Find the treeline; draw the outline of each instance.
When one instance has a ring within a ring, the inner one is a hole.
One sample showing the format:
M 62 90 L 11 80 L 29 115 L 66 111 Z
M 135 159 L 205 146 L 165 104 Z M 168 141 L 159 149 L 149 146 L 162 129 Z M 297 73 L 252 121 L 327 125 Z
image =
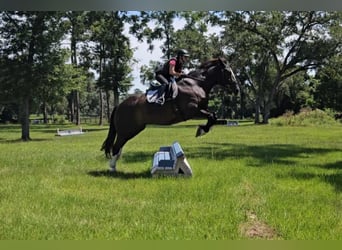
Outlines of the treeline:
M 303 107 L 327 109 L 342 112 L 341 47 L 342 36 L 341 13 L 317 11 L 306 12 L 294 11 L 274 11 L 270 12 L 252 11 L 229 12 L 223 11 L 201 12 L 197 11 L 185 12 L 164 11 L 138 12 L 111 11 L 65 12 L 40 12 L 2 11 L 0 17 L 0 114 L 8 120 L 17 117 L 22 126 L 22 140 L 30 140 L 29 118 L 32 113 L 41 113 L 47 122 L 48 116 L 59 115 L 65 116 L 72 122 L 79 125 L 81 115 L 97 115 L 101 125 L 109 117 L 112 107 L 125 97 L 132 86 L 132 69 L 136 59 L 129 38 L 124 33 L 125 28 L 140 41 L 146 41 L 149 45 L 149 51 L 154 52 L 154 41 L 162 41 L 163 60 L 172 57 L 178 48 L 187 49 L 191 54 L 191 62 L 188 66 L 193 68 L 203 61 L 213 57 L 222 56 L 228 58 L 240 82 L 242 91 L 238 97 L 230 96 L 220 89 L 214 90 L 210 105 L 222 117 L 244 118 L 253 117 L 256 123 L 267 123 L 270 117 L 280 115 L 288 110 L 297 112 Z M 141 81 L 147 85 L 153 77 L 153 70 L 157 62 L 153 61 L 141 68 Z M 181 29 L 175 29 L 175 20 L 182 20 L 185 26 Z M 214 34 L 209 31 L 214 27 L 221 31 Z

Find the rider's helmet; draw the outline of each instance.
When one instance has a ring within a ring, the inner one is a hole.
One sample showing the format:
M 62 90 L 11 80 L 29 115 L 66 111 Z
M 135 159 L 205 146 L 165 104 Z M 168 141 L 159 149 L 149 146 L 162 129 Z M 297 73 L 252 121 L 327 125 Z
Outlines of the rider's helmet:
M 190 56 L 187 50 L 183 49 L 181 49 L 177 52 L 177 56 L 179 57 L 182 56 L 189 57 Z

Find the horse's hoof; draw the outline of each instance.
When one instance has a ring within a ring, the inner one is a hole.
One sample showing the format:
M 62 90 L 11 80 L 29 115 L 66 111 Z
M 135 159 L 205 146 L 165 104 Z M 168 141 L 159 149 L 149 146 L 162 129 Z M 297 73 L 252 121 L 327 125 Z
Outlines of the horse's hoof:
M 115 173 L 116 172 L 116 168 L 109 167 L 109 172 L 111 173 Z
M 109 162 L 109 168 L 111 172 L 115 172 L 116 170 L 116 163 L 115 159 L 111 159 Z

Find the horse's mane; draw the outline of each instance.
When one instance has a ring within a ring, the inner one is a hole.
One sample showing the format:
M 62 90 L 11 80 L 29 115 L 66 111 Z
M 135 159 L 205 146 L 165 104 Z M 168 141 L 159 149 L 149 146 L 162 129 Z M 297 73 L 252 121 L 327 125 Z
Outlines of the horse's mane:
M 209 59 L 209 60 L 202 63 L 198 68 L 199 69 L 206 69 L 214 65 L 218 62 L 220 62 L 225 63 L 226 61 L 226 59 L 221 57 L 217 58 L 215 58 Z
M 220 58 L 213 58 L 206 61 L 201 64 L 200 65 L 196 70 L 189 72 L 188 76 L 196 77 L 200 77 L 202 73 L 211 67 L 215 65 L 219 62 L 225 63 L 227 62 L 225 58 L 224 58 L 218 57 Z

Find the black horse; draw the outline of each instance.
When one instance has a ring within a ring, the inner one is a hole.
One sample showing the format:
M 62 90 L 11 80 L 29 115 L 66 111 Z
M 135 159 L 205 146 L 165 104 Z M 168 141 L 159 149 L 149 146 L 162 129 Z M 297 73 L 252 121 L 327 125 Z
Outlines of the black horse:
M 208 111 L 208 104 L 209 94 L 214 85 L 219 84 L 228 88 L 229 92 L 237 94 L 239 90 L 238 83 L 232 70 L 225 59 L 220 58 L 210 60 L 200 65 L 198 69 L 190 73 L 177 82 L 178 90 L 178 95 L 173 101 L 169 101 L 162 105 L 147 103 L 145 94 L 130 96 L 114 108 L 111 117 L 108 135 L 102 146 L 101 150 L 105 150 L 106 157 L 111 158 L 110 165 L 111 169 L 115 171 L 117 161 L 126 142 L 131 139 L 143 130 L 144 130 L 147 124 L 168 125 L 188 120 L 197 117 L 204 117 L 208 119 L 207 124 L 199 126 L 196 136 L 199 136 L 209 131 L 216 121 L 216 114 Z

